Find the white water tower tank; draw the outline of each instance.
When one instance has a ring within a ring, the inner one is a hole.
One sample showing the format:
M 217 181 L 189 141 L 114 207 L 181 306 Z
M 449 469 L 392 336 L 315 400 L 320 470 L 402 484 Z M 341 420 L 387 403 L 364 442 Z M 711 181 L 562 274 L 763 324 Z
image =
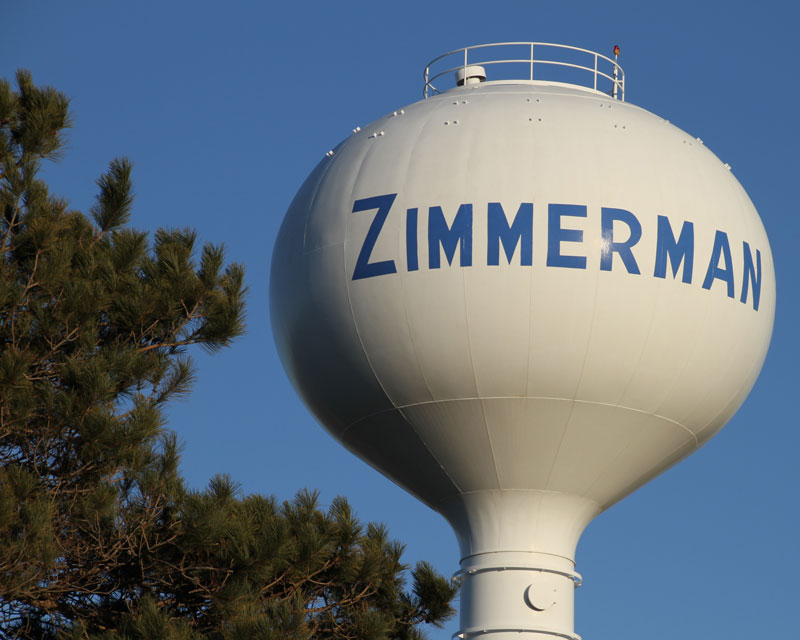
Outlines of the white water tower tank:
M 574 631 L 575 548 L 582 531 L 592 518 L 706 442 L 729 420 L 748 394 L 760 370 L 772 334 L 776 283 L 769 243 L 755 208 L 729 169 L 702 142 L 661 118 L 624 101 L 625 77 L 615 59 L 581 49 L 538 43 L 506 43 L 463 49 L 438 58 L 425 72 L 425 98 L 354 132 L 323 158 L 299 190 L 286 215 L 274 248 L 270 294 L 274 335 L 285 369 L 310 410 L 342 444 L 448 519 L 461 546 L 461 638 L 579 638 Z

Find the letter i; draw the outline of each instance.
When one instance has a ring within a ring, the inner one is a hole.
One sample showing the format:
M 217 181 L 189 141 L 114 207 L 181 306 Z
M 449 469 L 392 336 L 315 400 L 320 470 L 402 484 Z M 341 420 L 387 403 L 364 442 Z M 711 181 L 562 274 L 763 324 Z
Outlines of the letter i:
M 414 271 L 418 270 L 418 235 L 417 231 L 418 223 L 418 208 L 412 208 L 407 210 L 406 239 L 407 267 L 408 271 Z

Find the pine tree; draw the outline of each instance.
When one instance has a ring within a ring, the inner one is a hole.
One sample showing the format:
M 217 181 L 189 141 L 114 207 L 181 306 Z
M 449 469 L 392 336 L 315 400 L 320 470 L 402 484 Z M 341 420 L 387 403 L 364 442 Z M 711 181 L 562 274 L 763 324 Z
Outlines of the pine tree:
M 313 493 L 300 492 L 293 502 L 280 504 L 272 498 L 240 495 L 229 478 L 215 477 L 205 491 L 188 491 L 178 471 L 178 443 L 163 419 L 167 402 L 190 391 L 194 371 L 186 350 L 194 344 L 215 352 L 244 332 L 244 270 L 239 264 L 226 265 L 222 249 L 209 243 L 199 248 L 194 230 L 161 228 L 153 237 L 129 227 L 133 200 L 130 161 L 117 158 L 98 182 L 98 199 L 88 215 L 72 210 L 37 177 L 43 159 L 58 159 L 69 122 L 69 100 L 53 88 L 35 86 L 29 72 L 19 71 L 16 90 L 0 79 L 0 476 L 0 637 L 54 639 L 308 639 L 313 638 L 408 639 L 421 637 L 420 623 L 439 624 L 452 615 L 453 588 L 424 562 L 413 569 L 411 591 L 405 591 L 401 548 L 380 525 L 362 527 L 342 498 L 323 511 Z

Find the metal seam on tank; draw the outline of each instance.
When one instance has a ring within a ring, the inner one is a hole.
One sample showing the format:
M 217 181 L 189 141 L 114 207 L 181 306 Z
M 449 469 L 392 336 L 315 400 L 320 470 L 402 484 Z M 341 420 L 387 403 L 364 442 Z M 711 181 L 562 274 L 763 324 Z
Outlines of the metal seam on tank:
M 413 330 L 409 319 L 407 306 L 403 297 L 403 303 L 404 315 L 414 358 L 426 389 L 428 395 L 433 401 L 434 397 L 421 363 L 418 352 Z M 415 155 L 419 146 L 416 142 L 419 140 L 422 134 L 429 126 L 433 127 L 433 118 L 430 116 L 424 120 L 416 135 L 415 143 L 412 147 L 407 162 L 404 175 L 407 177 L 409 172 L 409 167 L 412 166 Z M 403 278 L 401 275 L 400 281 L 401 293 L 403 290 Z M 427 449 L 427 445 L 421 437 L 417 434 Z M 440 101 L 439 109 L 445 103 Z M 431 110 L 435 113 L 437 109 Z M 399 241 L 401 236 L 398 235 Z M 412 425 L 412 430 L 415 432 Z
M 668 403 L 679 381 L 683 379 L 689 367 L 690 362 L 696 352 L 702 330 L 706 324 L 710 315 L 712 301 L 709 296 L 705 296 L 704 304 L 698 303 L 695 306 L 695 311 L 703 310 L 702 319 L 697 312 L 698 323 L 696 322 L 692 331 L 691 346 L 687 348 L 684 362 L 676 372 L 673 377 L 672 381 L 655 411 L 659 411 L 664 405 Z M 687 416 L 691 412 L 685 412 Z
M 702 441 L 703 445 L 728 422 L 739 409 L 748 395 L 749 391 L 754 385 L 760 374 L 761 366 L 752 375 L 741 383 L 737 388 L 723 408 L 715 414 L 711 420 L 710 420 L 697 431 L 698 442 Z M 704 432 L 708 430 L 710 425 L 718 421 L 720 417 L 730 412 L 730 408 L 734 398 L 740 398 L 734 410 L 730 414 L 725 422 L 708 436 L 704 437 Z M 748 389 L 748 393 L 741 395 L 742 389 Z M 763 358 L 762 360 L 762 368 L 763 366 Z
M 575 497 L 600 506 L 600 503 L 595 499 L 584 496 L 576 496 L 563 491 L 559 491 L 537 488 L 525 488 L 509 487 L 511 488 L 487 489 L 476 489 L 463 492 L 461 496 L 479 495 L 489 492 L 520 493 L 527 494 L 533 492 L 541 494 L 547 494 L 547 496 L 558 496 L 567 495 Z M 493 553 L 502 553 L 502 551 L 489 551 L 487 552 L 480 552 L 472 555 L 483 555 Z M 535 551 L 520 551 L 523 553 L 542 553 Z
M 491 434 L 486 416 L 486 414 L 482 398 L 479 398 L 478 401 L 486 435 L 489 444 L 489 448 L 491 456 L 495 479 L 499 489 L 501 486 L 500 477 L 499 475 L 498 466 Z
M 658 466 L 671 456 L 684 447 L 686 443 L 674 448 L 667 455 L 663 456 L 660 462 L 652 465 L 643 473 L 639 474 L 638 481 L 613 494 L 607 503 L 600 503 L 595 499 L 589 498 L 601 505 L 602 510 L 606 510 L 635 491 L 646 484 L 655 477 L 664 473 L 665 471 L 686 459 L 691 453 L 679 457 L 662 467 Z M 695 443 L 694 452 L 701 446 Z
M 395 407 L 400 411 L 407 423 L 423 445 L 440 467 L 459 493 L 461 493 L 461 487 L 451 476 L 445 467 L 431 449 L 426 440 L 414 427 L 411 421 L 406 416 L 402 409 L 420 404 L 435 403 L 441 401 L 435 399 L 422 367 L 420 365 L 420 371 L 426 386 L 427 391 L 432 400 L 425 403 L 413 403 Z M 439 124 L 436 118 L 440 110 L 447 108 L 450 105 L 442 99 L 425 121 L 418 134 L 418 138 L 423 134 L 426 129 L 435 127 Z M 416 349 L 416 344 L 413 338 L 413 333 L 410 322 L 407 320 L 407 324 L 414 352 L 415 358 L 419 364 L 419 358 Z M 419 145 L 414 145 L 412 153 L 409 159 L 409 166 L 417 149 L 420 149 Z M 466 281 L 462 272 L 462 282 Z M 467 336 L 469 342 L 469 332 L 467 327 Z M 475 389 L 477 393 L 477 382 L 475 382 Z M 470 347 L 470 361 L 472 361 Z M 474 364 L 473 366 L 473 380 L 474 378 Z M 406 311 L 406 318 L 408 320 L 407 309 Z M 465 306 L 466 304 L 466 292 L 465 294 Z M 466 305 L 465 307 L 465 319 L 466 317 Z M 346 430 L 353 425 L 349 425 Z
M 313 196 L 308 205 L 307 210 L 308 212 L 304 226 L 303 255 L 307 255 L 319 249 L 340 245 L 345 243 L 346 238 L 347 222 L 348 218 L 346 218 L 345 225 L 345 231 L 344 236 L 341 241 L 326 243 L 312 249 L 306 249 L 306 232 L 311 216 L 308 214 L 313 210 L 313 206 L 316 200 L 317 194 L 325 176 L 330 168 L 340 157 L 338 154 L 330 158 L 325 170 L 315 188 Z M 338 149 L 345 146 L 353 137 L 354 134 L 336 147 Z M 361 157 L 362 163 L 364 158 L 368 153 L 371 147 L 362 146 L 365 150 Z
M 374 367 L 365 347 L 355 316 L 350 295 L 350 281 L 347 277 L 346 263 L 343 267 L 345 277 L 348 305 L 351 315 L 351 319 L 363 353 L 375 380 L 380 387 L 385 397 L 393 407 L 371 415 L 377 415 L 398 409 L 386 390 Z M 400 411 L 406 423 L 417 437 L 423 446 L 443 471 L 455 488 L 460 492 L 460 487 L 449 475 L 440 461 L 403 413 Z M 362 157 L 350 190 L 351 198 L 353 199 L 355 188 L 363 167 L 375 146 L 370 145 L 368 151 Z M 342 254 L 344 263 L 346 259 L 345 245 L 347 244 L 349 221 L 349 215 L 345 221 L 345 230 Z M 343 439 L 345 434 L 358 420 L 349 425 L 340 433 L 339 438 Z
M 430 110 L 431 113 L 424 119 L 417 135 L 417 141 L 422 138 L 427 130 L 438 125 L 435 118 L 440 110 L 446 107 L 444 99 L 431 103 L 435 106 Z M 417 351 L 417 346 L 414 337 L 413 327 L 408 318 L 407 310 L 404 302 L 404 308 L 406 311 L 406 319 L 415 359 L 419 366 L 420 372 L 428 393 L 432 400 L 435 398 L 429 383 Z M 414 144 L 410 155 L 406 173 L 406 178 L 408 175 L 408 167 L 414 165 L 414 161 L 419 153 L 421 148 L 419 144 Z M 428 258 L 430 262 L 430 256 Z
M 438 464 L 444 474 L 459 494 L 463 493 L 459 485 L 451 476 L 446 468 L 435 454 L 422 436 L 415 430 L 413 425 L 406 415 L 403 411 L 403 407 L 394 407 L 392 408 L 378 411 L 356 420 L 347 425 L 336 437 L 340 440 L 344 441 L 346 433 L 352 428 L 360 423 L 383 414 L 391 413 L 395 411 L 401 415 L 405 423 L 417 438 L 436 464 Z M 439 401 L 431 401 L 430 404 L 441 402 Z M 406 407 L 411 406 L 415 405 L 406 405 Z M 430 403 L 419 403 L 422 404 L 428 404 Z
M 654 323 L 655 316 L 656 304 L 652 306 L 647 332 L 644 339 L 640 345 L 639 354 L 636 360 L 636 364 L 632 367 L 632 371 L 629 380 L 621 394 L 619 395 L 616 403 L 608 403 L 617 406 L 623 400 L 630 385 L 636 377 L 636 371 L 642 360 L 646 345 L 651 334 Z M 634 434 L 630 436 L 627 443 L 620 452 L 614 459 L 615 460 L 631 447 L 635 439 L 644 431 L 648 428 L 642 420 Z M 689 431 L 696 444 L 698 439 Z M 613 464 L 613 460 L 609 462 L 609 467 Z M 599 477 L 602 476 L 602 471 Z
M 641 344 L 635 363 L 631 368 L 631 373 L 628 380 L 619 396 L 621 402 L 626 396 L 633 382 L 640 377 L 639 367 L 641 366 L 647 346 L 649 345 L 655 323 L 657 304 L 664 291 L 669 283 L 665 281 L 664 283 L 658 283 L 656 286 L 658 290 L 652 307 L 647 330 Z
M 475 367 L 469 319 L 469 311 L 467 301 L 467 270 L 462 270 L 461 275 L 464 306 L 464 320 L 466 328 L 466 333 L 468 350 L 474 386 L 476 394 L 480 395 Z M 499 488 L 500 482 L 497 460 L 490 431 L 484 408 L 483 403 L 479 402 L 482 418 L 491 456 L 495 479 Z M 464 161 L 466 165 L 462 175 L 462 183 L 461 194 L 465 192 L 468 186 L 469 165 L 471 158 L 471 153 L 466 153 Z M 475 135 L 470 133 L 465 142 L 468 151 L 471 147 Z M 469 127 L 466 131 L 471 132 L 473 127 Z
M 581 495 L 591 492 L 592 488 L 599 482 L 612 470 L 617 468 L 615 464 L 618 460 L 624 458 L 626 452 L 630 450 L 636 437 L 634 436 L 621 448 L 617 454 L 608 459 L 605 468 L 598 473 Z M 688 433 L 688 438 L 665 455 L 662 455 L 659 461 L 650 466 L 645 474 L 657 466 L 675 452 L 683 447 L 688 443 L 693 443 L 695 451 L 700 445 L 695 435 L 684 427 L 682 428 Z M 637 431 L 637 435 L 641 434 L 648 427 L 643 424 Z M 677 423 L 672 422 L 673 426 Z
M 631 369 L 631 374 L 620 395 L 619 400 L 622 401 L 626 396 L 632 384 L 640 376 L 639 371 L 647 346 L 649 345 L 655 323 L 657 304 L 663 295 L 667 282 L 665 278 L 664 282 L 658 284 L 655 299 L 653 303 L 650 317 L 650 321 L 637 358 L 635 363 Z M 663 203 L 664 201 L 662 181 L 658 179 L 659 175 L 653 163 L 650 162 L 651 175 L 657 177 L 652 182 L 658 186 L 658 193 L 653 195 L 653 201 Z M 658 147 L 652 136 L 648 136 L 648 140 L 642 142 L 650 142 L 647 146 L 654 149 Z M 642 129 L 647 132 L 647 127 Z
M 699 341 L 702 328 L 706 325 L 711 312 L 711 306 L 713 301 L 711 296 L 702 296 L 702 302 L 695 303 L 695 317 L 697 321 L 692 330 L 691 345 L 686 350 L 684 364 L 678 368 L 673 368 L 674 373 L 672 382 L 662 397 L 661 401 L 656 408 L 658 412 L 664 405 L 668 403 L 679 381 L 683 379 L 694 354 Z M 678 137 L 676 140 L 687 134 L 682 130 L 676 126 L 670 124 L 675 133 Z M 690 415 L 690 412 L 685 412 L 686 416 Z M 702 317 L 697 312 L 702 312 Z
M 599 289 L 601 270 L 598 268 L 595 272 L 594 286 L 592 288 L 593 295 L 592 304 L 592 312 L 589 324 L 590 329 L 588 335 L 585 347 L 583 363 L 581 367 L 581 372 L 577 384 L 575 388 L 574 397 L 577 400 L 586 372 L 586 368 L 589 354 L 594 340 L 597 314 Z M 602 237 L 599 241 L 600 248 L 602 253 Z M 588 254 L 586 260 L 588 267 Z
M 531 325 L 535 320 L 533 309 L 534 270 L 531 268 L 528 272 L 528 325 L 526 351 L 528 355 L 526 359 L 524 389 L 526 393 L 529 387 L 531 367 L 532 341 L 532 334 L 533 328 Z M 531 201 L 535 202 L 535 193 L 531 193 Z M 520 263 L 522 263 L 522 249 L 520 245 Z M 534 136 L 534 141 L 538 136 L 538 132 Z M 533 245 L 532 247 L 532 263 L 533 261 Z M 532 223 L 532 232 L 533 230 L 533 221 Z M 531 188 L 532 192 L 535 189 Z
M 344 238 L 342 245 L 342 259 L 343 273 L 347 295 L 348 307 L 350 312 L 352 324 L 361 347 L 362 353 L 372 373 L 374 379 L 379 386 L 385 398 L 393 407 L 395 406 L 376 372 L 363 341 L 353 309 L 350 288 L 351 281 L 347 276 L 346 251 L 350 216 L 345 214 Z M 369 149 L 362 157 L 357 171 L 354 172 L 354 177 L 349 189 L 351 201 L 354 195 L 355 187 L 358 182 L 358 178 L 366 161 L 374 147 L 369 144 Z
M 439 466 L 441 470 L 456 490 L 459 495 L 463 492 L 460 486 L 451 475 L 448 470 L 431 448 L 423 437 L 414 427 L 412 422 L 408 418 L 402 408 L 398 407 L 395 410 L 400 414 L 413 433 L 416 435 L 420 442 L 431 457 Z
M 597 499 L 582 495 L 572 494 L 568 492 L 537 488 L 515 488 L 484 489 L 477 489 L 462 492 L 459 497 L 465 497 L 473 495 L 480 495 L 488 493 L 500 492 L 507 493 L 519 493 L 530 494 L 532 491 L 538 494 L 542 494 L 542 498 L 553 496 L 572 496 L 596 506 L 595 516 L 604 511 L 605 507 Z M 524 551 L 517 549 L 499 549 L 501 550 L 486 551 L 469 554 L 460 560 L 480 556 L 484 556 L 511 551 L 518 553 L 542 554 L 546 552 L 538 551 Z M 574 558 L 557 554 L 548 554 L 564 558 L 570 561 L 574 566 L 576 563 Z M 452 496 L 445 500 L 453 500 Z M 535 539 L 533 535 L 530 538 Z M 442 505 L 446 508 L 447 505 Z
M 758 369 L 752 372 L 751 376 L 743 380 L 734 393 L 722 409 L 715 414 L 713 418 L 697 431 L 698 437 L 723 415 L 730 410 L 732 399 L 738 397 L 740 398 L 737 406 L 733 413 L 735 413 L 745 400 L 750 390 L 758 378 L 764 362 L 769 344 L 769 339 L 762 348 L 761 365 Z M 758 233 L 751 233 L 761 231 L 766 241 L 766 235 L 759 217 L 740 215 L 740 222 L 745 229 L 745 237 L 758 237 Z M 756 210 L 743 188 L 739 190 L 738 197 L 742 205 L 739 209 L 740 214 L 751 207 Z M 739 341 L 737 345 L 740 354 L 743 342 Z M 771 251 L 768 251 L 770 265 L 772 263 Z M 742 394 L 742 389 L 748 389 L 748 393 Z M 755 312 L 747 306 L 747 312 Z M 766 270 L 765 268 L 762 272 L 762 279 Z M 767 239 L 766 244 L 768 250 L 769 246 Z M 744 272 L 741 277 L 744 279 Z M 737 179 L 736 184 L 739 184 Z
M 417 351 L 417 346 L 415 341 L 406 303 L 406 298 L 404 294 L 405 288 L 404 289 L 405 278 L 411 277 L 410 273 L 407 268 L 406 273 L 400 276 L 400 283 L 401 299 L 404 315 L 406 329 L 408 333 L 413 357 L 423 382 L 428 395 L 431 400 L 434 398 Z M 402 175 L 408 176 L 412 161 L 419 146 L 418 142 L 422 133 L 431 119 L 427 118 L 418 129 L 410 152 L 407 156 L 407 161 Z M 398 234 L 398 244 L 402 244 L 402 234 Z
M 532 92 L 550 96 L 567 96 L 571 98 L 577 98 L 603 100 L 611 102 L 616 106 L 624 106 L 643 109 L 634 104 L 612 99 L 607 93 L 600 91 L 595 91 L 587 87 L 582 87 L 575 85 L 566 85 L 552 84 L 545 81 L 537 82 L 520 82 L 508 81 L 501 84 L 495 84 L 490 81 L 466 90 L 460 87 L 455 87 L 435 96 L 438 98 L 448 94 L 452 97 L 454 91 L 458 91 L 460 95 L 467 95 L 472 96 L 481 94 L 490 95 L 517 95 Z M 518 90 L 509 90 L 510 87 L 518 87 Z
M 576 399 L 584 374 L 593 331 L 597 305 L 597 296 L 599 277 L 599 269 L 596 276 L 595 285 L 593 288 L 594 295 L 592 307 L 592 318 L 590 322 L 590 330 L 586 345 L 583 364 L 581 370 L 581 374 L 576 385 L 574 394 L 568 415 L 563 424 L 561 435 L 558 446 L 553 456 L 551 465 L 545 481 L 544 486 L 548 486 L 557 465 L 559 455 L 567 432 L 574 413 Z
M 354 421 L 343 429 L 338 438 L 343 440 L 347 431 L 358 423 L 388 412 L 397 411 L 402 415 L 408 425 L 431 456 L 439 465 L 445 475 L 459 493 L 472 493 L 470 492 L 462 492 L 460 486 L 451 476 L 447 470 L 430 448 L 424 439 L 415 430 L 403 411 L 405 408 L 427 404 L 437 404 L 445 402 L 479 401 L 482 407 L 484 400 L 519 400 L 519 397 L 502 397 L 472 398 L 455 398 L 448 400 L 436 400 L 428 402 L 413 403 L 376 412 Z M 570 402 L 572 406 L 566 422 L 568 424 L 576 404 L 605 406 L 647 415 L 674 425 L 684 430 L 694 443 L 694 450 L 698 449 L 700 445 L 695 434 L 684 425 L 667 417 L 653 413 L 649 413 L 630 407 L 622 407 L 618 405 L 588 401 L 584 401 L 565 398 L 543 397 L 527 397 L 528 400 L 553 400 L 561 402 Z M 546 488 L 549 483 L 552 470 L 543 488 L 536 491 L 548 491 L 554 493 L 567 493 L 562 491 L 556 491 Z M 659 465 L 656 463 L 648 469 L 647 473 Z M 498 486 L 498 490 L 513 490 Z M 677 460 L 671 464 L 677 464 Z M 669 454 L 680 448 L 678 447 Z
M 713 185 L 709 185 L 708 174 L 708 163 L 706 159 L 694 162 L 695 168 L 694 174 L 699 176 L 701 185 L 704 191 L 713 191 Z M 691 408 L 685 411 L 685 416 L 690 416 L 696 411 L 698 407 L 703 405 L 706 398 L 710 397 L 711 389 L 708 385 L 705 385 L 703 394 L 697 397 Z M 696 345 L 699 339 L 700 329 L 706 325 L 706 320 L 711 312 L 711 308 L 714 301 L 710 296 L 707 296 L 704 319 L 703 323 L 698 323 L 696 327 L 696 334 L 693 345 Z M 687 351 L 687 360 L 681 370 L 680 374 L 676 377 L 676 381 L 682 378 L 696 350 L 693 348 Z M 712 164 L 715 170 L 721 162 L 711 151 L 704 147 L 713 159 Z M 740 223 L 749 216 L 742 216 L 742 209 L 740 206 L 737 211 Z M 701 429 L 699 429 L 694 433 L 700 433 Z M 734 294 L 733 302 L 736 302 Z M 735 350 L 730 350 L 729 353 L 733 352 Z M 674 389 L 675 384 L 671 387 Z M 712 281 L 712 288 L 714 284 Z
M 743 385 L 741 384 L 736 388 L 736 393 L 728 397 L 724 404 L 724 408 L 716 413 L 711 420 L 707 421 L 701 428 L 697 429 L 698 439 L 702 432 L 706 430 L 727 408 L 730 404 L 733 397 L 737 396 Z M 738 357 L 733 357 L 734 353 L 737 356 L 742 352 L 744 341 L 736 340 L 734 348 L 727 350 L 728 358 L 728 366 L 733 362 L 739 361 Z M 707 384 L 705 393 L 697 404 L 691 411 L 695 411 L 697 406 L 705 404 L 705 400 L 711 395 L 711 387 Z M 741 216 L 742 211 L 740 207 L 739 211 L 740 217 L 740 224 L 747 229 L 747 221 L 742 219 L 750 216 Z M 757 372 L 753 381 L 757 378 L 759 372 Z M 739 404 L 743 402 L 745 398 L 742 398 Z M 734 303 L 737 302 L 734 296 Z
M 313 205 L 320 187 L 323 181 L 325 176 L 335 160 L 326 156 L 325 160 L 327 161 L 319 178 L 317 181 L 312 194 L 305 211 L 305 218 L 303 226 L 303 234 L 302 255 L 306 255 L 306 245 L 307 231 Z
M 529 273 L 529 283 L 528 292 L 529 296 L 528 303 L 528 307 L 529 327 L 527 333 L 527 352 L 528 354 L 526 368 L 525 391 L 527 394 L 529 387 L 533 353 L 532 345 L 533 341 L 533 335 L 536 330 L 535 323 L 536 318 L 533 307 L 534 298 L 533 293 L 533 288 L 536 283 L 534 269 L 531 269 Z M 536 203 L 535 193 L 531 193 L 532 202 Z M 541 135 L 537 132 L 536 140 Z M 534 245 L 536 240 L 536 235 L 534 235 Z M 536 216 L 534 214 L 534 224 L 536 220 Z M 538 92 L 531 92 L 534 94 Z
M 694 438 L 695 434 L 688 427 L 669 417 L 653 412 L 647 412 L 637 408 L 607 403 L 566 398 L 541 396 L 528 396 L 521 398 L 517 396 L 490 396 L 482 398 L 476 397 L 441 399 L 400 405 L 371 413 L 348 424 L 340 433 L 343 434 L 352 427 L 361 422 L 390 411 L 398 410 L 430 404 L 434 404 L 450 402 L 498 400 L 548 400 L 585 405 L 596 405 L 614 408 L 650 416 L 670 423 L 683 429 Z
M 433 401 L 433 396 L 427 379 L 417 353 L 417 349 L 410 323 L 404 292 L 404 277 L 400 276 L 400 284 L 401 298 L 406 328 L 408 332 L 413 358 L 424 384 L 428 397 Z
M 552 463 L 545 482 L 545 486 L 548 486 L 555 471 L 563 443 L 574 413 L 575 403 L 578 402 L 577 396 L 581 386 L 585 373 L 589 350 L 592 342 L 592 337 L 594 333 L 595 321 L 597 310 L 598 285 L 600 272 L 598 268 L 595 277 L 595 285 L 593 289 L 592 316 L 590 322 L 590 329 L 588 338 L 586 344 L 583 363 L 580 376 L 576 385 L 574 395 L 572 399 L 573 403 L 568 416 L 564 423 L 558 446 L 553 456 Z
M 528 294 L 528 303 L 527 307 L 528 313 L 528 331 L 525 332 L 527 340 L 525 347 L 525 351 L 528 355 L 525 359 L 525 377 L 523 389 L 527 392 L 530 379 L 531 359 L 531 336 L 532 330 L 529 324 L 534 321 L 533 306 L 534 269 L 527 270 L 528 282 L 527 290 Z M 539 136 L 528 129 L 527 135 Z M 481 406 L 485 417 L 485 406 L 482 399 Z M 520 245 L 520 264 L 522 261 L 522 249 Z M 535 202 L 534 194 L 531 194 L 531 202 Z M 498 473 L 498 485 L 500 485 L 500 479 Z M 525 95 L 525 93 L 520 93 L 520 96 Z M 531 148 L 536 148 L 534 143 Z M 493 450 L 493 460 L 495 460 Z M 495 468 L 497 468 L 496 461 L 495 462 Z M 487 426 L 487 434 L 488 432 L 488 424 Z M 534 91 L 533 94 L 538 93 Z

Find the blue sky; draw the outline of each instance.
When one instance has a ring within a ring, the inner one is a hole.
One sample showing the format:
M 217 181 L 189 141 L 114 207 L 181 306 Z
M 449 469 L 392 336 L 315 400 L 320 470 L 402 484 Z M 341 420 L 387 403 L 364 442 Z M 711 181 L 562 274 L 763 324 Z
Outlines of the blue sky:
M 8 3 L 0 21 L 0 76 L 10 79 L 19 66 L 32 70 L 36 82 L 53 85 L 72 98 L 74 124 L 65 158 L 44 173 L 54 191 L 85 212 L 92 205 L 96 179 L 115 155 L 132 158 L 137 196 L 133 225 L 151 231 L 161 226 L 196 227 L 201 239 L 226 245 L 229 258 L 247 264 L 249 290 L 248 333 L 230 349 L 213 357 L 197 352 L 198 379 L 193 396 L 171 408 L 170 423 L 184 441 L 183 470 L 191 486 L 202 487 L 213 473 L 229 473 L 244 490 L 291 498 L 300 487 L 319 488 L 325 504 L 338 494 L 347 496 L 363 520 L 383 521 L 407 546 L 406 561 L 429 560 L 448 575 L 459 567 L 455 538 L 444 520 L 341 448 L 306 412 L 283 374 L 271 337 L 268 306 L 269 261 L 277 229 L 292 196 L 320 157 L 354 129 L 420 98 L 425 62 L 446 51 L 481 42 L 529 40 L 569 44 L 607 53 L 618 43 L 627 77 L 627 100 L 662 116 L 697 137 L 731 167 L 760 212 L 772 244 L 778 284 L 778 306 L 772 346 L 760 378 L 744 406 L 724 430 L 703 449 L 598 518 L 585 532 L 576 559 L 585 583 L 576 596 L 576 631 L 586 639 L 755 638 L 793 633 L 800 554 L 797 549 L 800 425 L 793 403 L 798 388 L 800 232 L 796 187 L 800 172 L 796 35 L 800 22 L 800 9 L 787 2 L 614 2 L 408 2 L 267 3 L 157 2 Z M 446 640 L 457 627 L 455 619 L 443 631 L 431 630 L 431 640 Z

